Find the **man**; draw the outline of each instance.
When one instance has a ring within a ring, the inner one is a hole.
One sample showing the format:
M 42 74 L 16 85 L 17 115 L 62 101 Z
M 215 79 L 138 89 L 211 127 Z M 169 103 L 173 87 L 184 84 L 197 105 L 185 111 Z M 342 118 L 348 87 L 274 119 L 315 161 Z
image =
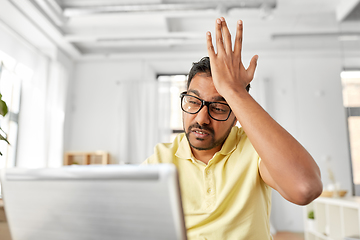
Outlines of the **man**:
M 217 239 L 266 240 L 271 239 L 269 224 L 271 201 L 271 188 L 275 189 L 286 199 L 296 204 L 306 205 L 319 196 L 322 191 L 322 186 L 319 168 L 311 156 L 294 138 L 266 113 L 256 101 L 248 93 L 248 86 L 253 78 L 257 63 L 258 55 L 253 57 L 248 68 L 244 68 L 241 59 L 243 22 L 238 20 L 234 47 L 232 51 L 231 36 L 224 18 L 218 18 L 215 27 L 217 54 L 213 46 L 211 34 L 207 31 L 207 47 L 209 56 L 194 64 L 189 75 L 187 92 L 181 94 L 181 105 L 183 112 L 183 123 L 185 134 L 181 134 L 170 144 L 160 144 L 156 146 L 154 155 L 146 160 L 146 164 L 163 163 L 174 163 L 178 168 L 186 224 L 189 239 Z M 238 120 L 242 128 L 234 126 Z

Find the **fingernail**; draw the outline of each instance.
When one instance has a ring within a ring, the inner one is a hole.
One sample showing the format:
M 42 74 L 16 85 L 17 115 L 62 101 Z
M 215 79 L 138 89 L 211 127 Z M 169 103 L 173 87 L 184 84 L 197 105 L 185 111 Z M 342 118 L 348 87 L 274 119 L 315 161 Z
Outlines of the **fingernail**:
M 239 20 L 238 23 L 240 26 L 242 24 L 242 20 Z
M 220 24 L 221 24 L 221 20 L 219 19 L 217 19 L 217 23 Z
M 211 34 L 208 30 L 207 35 L 210 36 L 211 36 Z
M 220 19 L 221 21 L 225 21 L 224 17 L 221 17 Z

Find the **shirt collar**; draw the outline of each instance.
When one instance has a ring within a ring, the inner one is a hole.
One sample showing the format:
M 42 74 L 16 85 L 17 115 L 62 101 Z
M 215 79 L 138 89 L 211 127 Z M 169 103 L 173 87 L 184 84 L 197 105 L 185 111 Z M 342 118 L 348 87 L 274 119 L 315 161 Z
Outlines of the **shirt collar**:
M 238 126 L 237 128 L 236 126 L 231 129 L 230 133 L 224 143 L 219 153 L 225 155 L 227 155 L 234 151 L 238 142 L 237 140 L 237 136 Z
M 182 133 L 182 135 L 183 135 L 178 148 L 175 154 L 175 156 L 176 156 L 183 159 L 192 159 L 192 152 L 189 143 L 185 134 L 186 133 Z

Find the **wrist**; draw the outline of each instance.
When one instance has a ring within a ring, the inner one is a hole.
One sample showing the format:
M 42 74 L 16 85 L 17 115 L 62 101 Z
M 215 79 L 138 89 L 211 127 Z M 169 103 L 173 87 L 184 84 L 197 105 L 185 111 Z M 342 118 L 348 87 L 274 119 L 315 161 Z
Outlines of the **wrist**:
M 249 93 L 246 88 L 242 87 L 233 87 L 231 88 L 227 91 L 227 95 L 234 96 L 234 95 L 237 96 L 241 96 L 248 95 Z

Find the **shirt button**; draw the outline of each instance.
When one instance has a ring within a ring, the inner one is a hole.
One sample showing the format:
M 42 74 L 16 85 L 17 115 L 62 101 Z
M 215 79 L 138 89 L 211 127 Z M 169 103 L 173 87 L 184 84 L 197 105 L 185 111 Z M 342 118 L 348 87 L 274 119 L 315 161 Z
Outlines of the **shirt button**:
M 210 193 L 213 191 L 212 188 L 208 188 L 207 192 Z
M 208 176 L 210 174 L 210 170 L 207 170 L 206 173 Z

